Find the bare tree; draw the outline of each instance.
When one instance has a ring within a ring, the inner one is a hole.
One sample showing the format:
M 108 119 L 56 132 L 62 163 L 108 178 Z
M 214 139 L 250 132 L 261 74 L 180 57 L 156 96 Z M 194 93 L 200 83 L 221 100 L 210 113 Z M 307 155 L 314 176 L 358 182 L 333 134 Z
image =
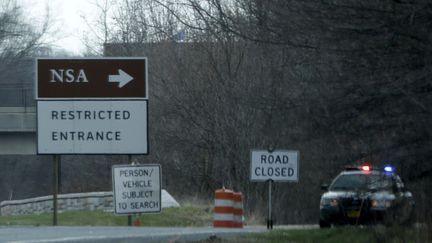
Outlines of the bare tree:
M 224 185 L 246 192 L 248 208 L 254 208 L 265 191 L 263 186 L 249 182 L 249 149 L 275 147 L 301 150 L 300 184 L 291 186 L 278 186 L 278 208 L 292 207 L 297 210 L 281 211 L 281 220 L 296 219 L 313 222 L 317 212 L 318 184 L 334 175 L 346 164 L 366 160 L 379 164 L 388 161 L 395 162 L 404 178 L 414 185 L 420 185 L 415 192 L 427 198 L 432 198 L 424 185 L 430 185 L 431 166 L 428 162 L 432 156 L 429 143 L 431 115 L 427 108 L 431 103 L 431 85 L 427 79 L 431 71 L 431 50 L 429 30 L 432 24 L 431 5 L 426 0 L 410 1 L 287 1 L 283 0 L 255 1 L 188 0 L 176 2 L 158 0 L 146 2 L 125 1 L 118 10 L 110 41 L 118 43 L 105 46 L 105 55 L 148 55 L 151 65 L 151 125 L 157 158 L 172 166 L 168 172 L 178 176 L 175 181 L 210 194 L 214 189 Z M 305 200 L 290 200 L 290 195 L 301 194 Z M 172 38 L 181 31 L 186 38 Z
M 42 26 L 35 26 L 25 21 L 27 21 L 23 14 L 22 7 L 12 0 L 9 0 L 2 3 L 0 7 L 0 57 L 3 63 L 6 62 L 13 62 L 22 58 L 28 57 L 37 52 L 44 42 L 44 36 L 47 32 L 49 27 L 48 13 Z
M 49 29 L 49 24 L 48 11 L 42 26 L 36 26 L 28 22 L 29 20 L 24 16 L 22 7 L 12 0 L 1 2 L 0 9 L 0 58 L 1 62 L 0 69 L 1 73 L 4 77 L 0 79 L 4 82 L 9 82 L 10 78 L 5 78 L 13 75 L 13 74 L 24 60 L 34 56 L 45 47 L 45 36 Z

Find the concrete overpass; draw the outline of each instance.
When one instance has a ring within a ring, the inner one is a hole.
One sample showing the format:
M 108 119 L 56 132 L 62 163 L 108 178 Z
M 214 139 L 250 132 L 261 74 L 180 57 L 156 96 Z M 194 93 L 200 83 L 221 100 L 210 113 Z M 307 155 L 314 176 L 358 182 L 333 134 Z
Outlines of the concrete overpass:
M 0 107 L 0 154 L 6 155 L 27 154 L 29 155 L 36 154 L 37 148 L 36 123 L 36 109 L 33 105 L 28 107 Z
M 1 71 L 0 76 L 0 155 L 36 154 L 37 149 L 36 124 L 36 105 L 34 89 L 34 73 L 35 69 L 34 59 L 25 59 L 11 65 L 2 63 L 0 66 Z

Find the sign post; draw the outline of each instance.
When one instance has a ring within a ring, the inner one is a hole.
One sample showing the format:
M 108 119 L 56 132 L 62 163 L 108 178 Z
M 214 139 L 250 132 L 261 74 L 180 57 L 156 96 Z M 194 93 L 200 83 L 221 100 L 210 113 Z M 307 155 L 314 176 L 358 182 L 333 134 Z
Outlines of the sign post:
M 299 158 L 299 151 L 279 150 L 251 150 L 251 181 L 260 182 L 268 182 L 269 185 L 268 190 L 269 191 L 268 198 L 268 212 L 267 229 L 273 229 L 272 208 L 272 188 L 273 182 L 298 182 L 299 176 L 299 168 L 298 164 Z
M 268 216 L 267 225 L 267 229 L 273 229 L 272 211 L 272 185 L 273 181 L 271 179 L 269 180 L 268 181 L 269 186 L 268 191 L 269 191 L 268 198 Z
M 132 216 L 130 213 L 127 217 L 128 221 L 128 226 L 132 226 Z M 128 164 L 132 164 L 132 155 L 128 155 Z
M 53 226 L 56 226 L 58 221 L 58 209 L 57 198 L 59 190 L 59 169 L 60 159 L 60 155 L 54 155 L 53 158 Z
M 38 154 L 53 154 L 53 225 L 57 225 L 57 196 L 59 189 L 60 174 L 59 176 L 60 157 L 63 154 L 148 154 L 149 149 L 148 140 L 148 93 L 147 70 L 147 59 L 142 57 L 120 58 L 108 58 L 36 58 L 35 96 L 37 101 L 37 124 Z

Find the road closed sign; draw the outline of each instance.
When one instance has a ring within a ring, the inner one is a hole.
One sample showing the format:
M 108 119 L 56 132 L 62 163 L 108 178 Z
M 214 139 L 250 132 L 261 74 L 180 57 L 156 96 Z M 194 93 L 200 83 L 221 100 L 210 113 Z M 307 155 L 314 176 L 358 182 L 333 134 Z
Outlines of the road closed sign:
M 155 213 L 161 212 L 161 169 L 160 165 L 116 165 L 112 167 L 112 176 L 113 182 L 114 204 L 115 214 Z
M 269 180 L 285 182 L 297 182 L 299 178 L 298 169 L 298 165 L 299 155 L 298 151 L 281 150 L 277 150 L 270 152 L 266 150 L 251 150 L 251 181 L 265 181 Z

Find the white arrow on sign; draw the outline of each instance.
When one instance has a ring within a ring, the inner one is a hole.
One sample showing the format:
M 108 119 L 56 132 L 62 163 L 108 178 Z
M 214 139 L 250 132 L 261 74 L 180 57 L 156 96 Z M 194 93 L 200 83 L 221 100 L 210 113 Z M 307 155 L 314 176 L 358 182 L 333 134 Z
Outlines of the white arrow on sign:
M 121 88 L 131 81 L 132 79 L 133 81 L 133 77 L 128 74 L 122 70 L 120 68 L 118 71 L 119 74 L 117 75 L 109 75 L 109 82 L 118 82 L 119 84 L 119 88 Z

